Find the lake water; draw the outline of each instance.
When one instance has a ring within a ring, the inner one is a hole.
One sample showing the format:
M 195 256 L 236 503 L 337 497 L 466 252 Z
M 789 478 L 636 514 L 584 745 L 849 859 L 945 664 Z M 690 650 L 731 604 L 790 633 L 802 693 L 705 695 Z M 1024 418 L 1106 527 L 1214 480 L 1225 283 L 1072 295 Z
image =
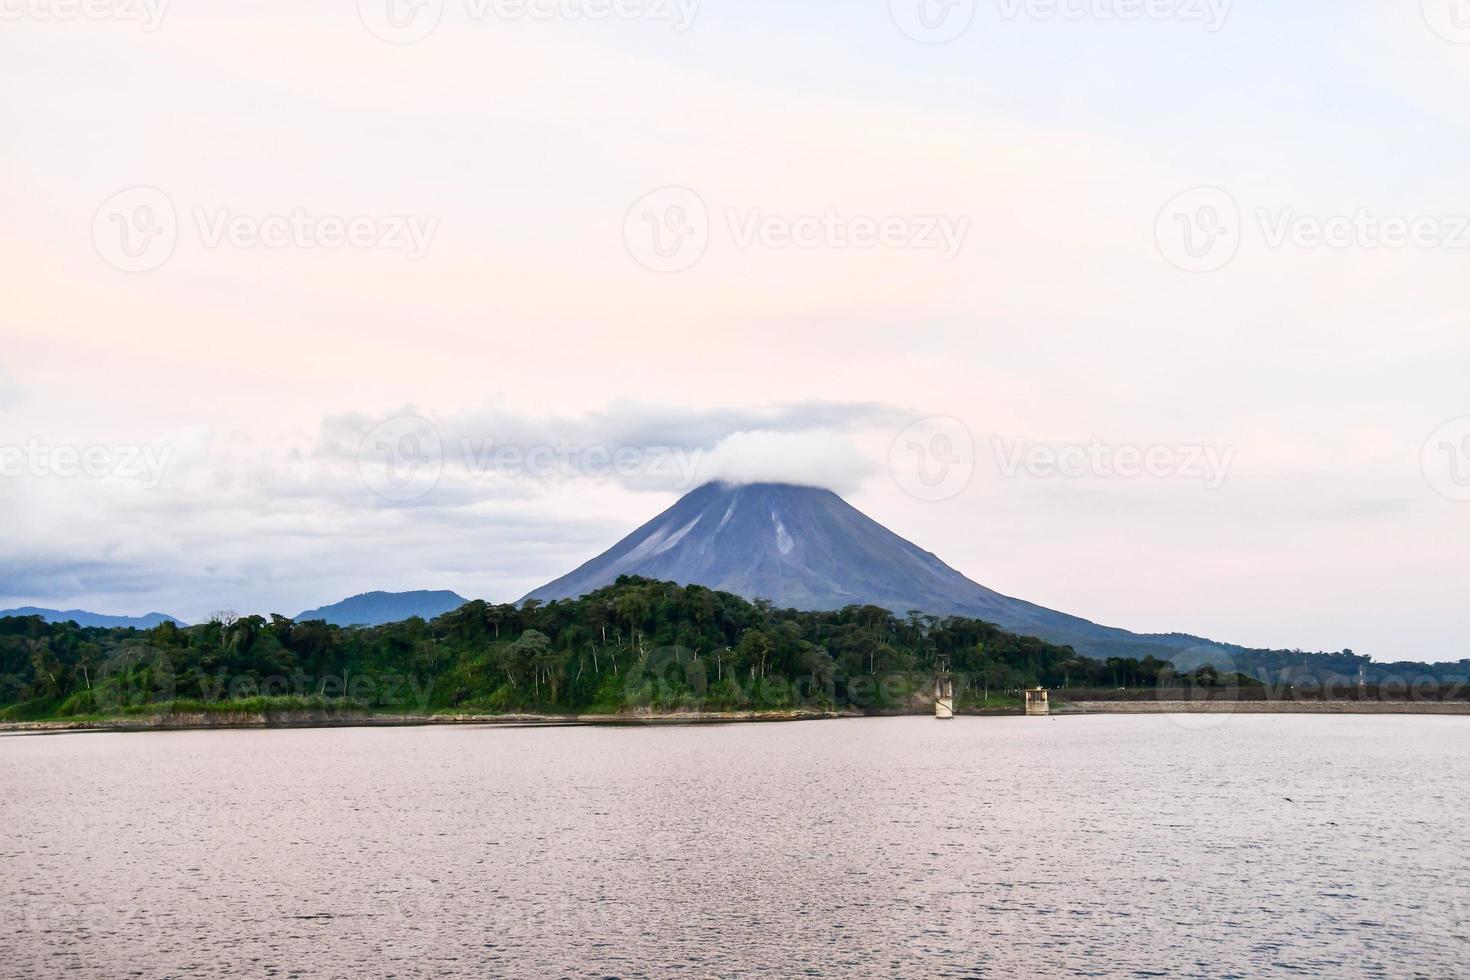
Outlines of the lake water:
M 903 718 L 685 728 L 414 728 L 36 735 L 0 737 L 0 976 L 319 976 L 557 977 L 1166 975 L 1223 977 L 1278 972 L 1333 975 L 1470 977 L 1470 717 L 1251 715 L 1196 732 L 1160 716 L 962 719 Z

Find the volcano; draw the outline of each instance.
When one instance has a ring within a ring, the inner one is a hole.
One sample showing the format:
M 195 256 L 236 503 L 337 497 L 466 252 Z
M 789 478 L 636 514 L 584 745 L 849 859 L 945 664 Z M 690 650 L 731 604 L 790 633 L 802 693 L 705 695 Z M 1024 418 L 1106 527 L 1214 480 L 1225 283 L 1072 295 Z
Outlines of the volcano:
M 991 622 L 1009 631 L 1067 645 L 1093 657 L 1154 655 L 1165 658 L 1169 652 L 1209 641 L 1180 634 L 1134 634 L 1007 596 L 974 582 L 930 553 L 872 520 L 827 489 L 783 484 L 728 485 L 713 483 L 699 487 L 609 549 L 568 574 L 528 594 L 524 600 L 576 599 L 628 575 L 704 586 L 752 599 L 765 598 L 786 609 L 831 610 L 851 605 L 877 605 L 901 615 L 913 610 L 938 615 L 961 615 Z

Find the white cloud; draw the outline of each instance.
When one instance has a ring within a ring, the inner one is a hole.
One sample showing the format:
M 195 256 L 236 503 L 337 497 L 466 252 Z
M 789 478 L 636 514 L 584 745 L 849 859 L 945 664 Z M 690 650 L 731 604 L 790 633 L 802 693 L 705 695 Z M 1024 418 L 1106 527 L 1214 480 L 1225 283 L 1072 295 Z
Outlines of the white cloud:
M 841 494 L 850 493 L 877 470 L 877 465 L 846 438 L 831 432 L 788 433 L 765 431 L 747 431 L 730 434 L 700 459 L 698 468 L 699 482 L 754 483 L 788 483 L 826 488 Z
M 14 518 L 0 538 L 0 607 L 31 604 L 120 613 L 155 611 L 197 620 L 216 608 L 288 614 L 372 589 L 451 588 L 467 596 L 509 601 L 594 555 L 692 487 L 709 480 L 776 480 L 849 488 L 872 469 L 844 435 L 887 423 L 896 410 L 878 404 L 813 401 L 756 408 L 695 408 L 626 401 L 577 416 L 537 415 L 498 401 L 490 406 L 446 414 L 424 413 L 430 436 L 412 450 L 428 453 L 433 476 L 407 496 L 382 495 L 381 467 L 412 462 L 363 456 L 364 438 L 389 418 L 424 412 L 412 404 L 380 413 L 338 413 L 323 419 L 315 432 L 293 438 L 189 427 L 146 442 L 169 459 L 159 481 L 113 476 L 95 479 L 28 472 L 0 481 L 3 503 Z

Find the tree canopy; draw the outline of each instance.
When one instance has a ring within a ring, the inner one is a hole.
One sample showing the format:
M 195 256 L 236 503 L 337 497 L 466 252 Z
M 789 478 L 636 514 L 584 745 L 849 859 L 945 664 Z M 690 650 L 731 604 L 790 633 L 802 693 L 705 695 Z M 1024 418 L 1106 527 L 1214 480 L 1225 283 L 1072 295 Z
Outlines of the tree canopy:
M 0 618 L 0 718 L 107 714 L 181 700 L 209 704 L 254 697 L 295 696 L 347 700 L 384 711 L 620 711 L 632 709 L 734 709 L 804 705 L 899 710 L 921 697 L 939 668 L 954 673 L 961 698 L 995 697 L 1031 685 L 1105 688 L 1154 686 L 1174 668 L 1156 657 L 1092 659 L 1033 637 L 1019 636 L 977 619 L 910 612 L 902 617 L 870 604 L 821 613 L 778 608 L 705 588 L 627 577 L 582 599 L 518 605 L 474 601 L 430 621 L 416 618 L 377 627 L 336 627 L 325 622 L 217 614 L 204 624 L 183 628 L 169 621 L 149 630 L 88 628 L 31 617 Z

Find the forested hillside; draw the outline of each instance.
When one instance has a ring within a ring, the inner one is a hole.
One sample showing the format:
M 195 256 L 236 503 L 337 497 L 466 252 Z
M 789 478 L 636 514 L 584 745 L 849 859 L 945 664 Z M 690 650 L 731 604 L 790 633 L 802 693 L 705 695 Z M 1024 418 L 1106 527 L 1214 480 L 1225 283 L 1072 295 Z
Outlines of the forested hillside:
M 13 717 L 90 715 L 176 699 L 205 703 L 259 696 L 346 697 L 374 708 L 408 710 L 443 708 L 490 711 L 706 707 L 731 708 L 837 704 L 876 709 L 901 705 L 911 688 L 927 686 L 938 659 L 973 681 L 982 696 L 1038 683 L 1151 683 L 1159 664 L 1089 662 L 1068 649 L 1007 633 L 977 620 L 916 615 L 900 618 L 871 605 L 821 613 L 780 610 L 708 589 L 630 578 L 578 600 L 503 606 L 477 601 L 430 621 L 415 619 L 373 628 L 340 628 L 322 622 L 221 614 L 198 626 L 182 628 L 168 623 L 146 631 L 81 628 L 29 618 L 0 619 L 0 701 Z
M 477 600 L 427 622 L 418 618 L 371 628 L 339 627 L 323 622 L 220 614 L 197 626 L 181 627 L 169 621 L 146 631 L 49 624 L 38 617 L 0 618 L 0 717 L 13 719 L 105 715 L 169 703 L 207 706 L 263 698 L 286 698 L 396 712 L 621 711 L 640 708 L 725 710 L 801 706 L 887 710 L 905 708 L 942 665 L 957 676 L 962 704 L 998 703 L 1023 686 L 1149 689 L 1168 682 L 1174 667 L 1151 658 L 1094 660 L 1036 638 L 1016 636 L 979 620 L 912 613 L 902 618 L 871 605 L 830 612 L 784 610 L 701 587 L 626 578 L 579 600 L 493 605 Z M 1205 650 L 1203 661 L 1178 666 L 1206 688 L 1239 680 Z M 1359 658 L 1344 654 L 1343 674 L 1355 674 Z M 1281 662 L 1318 655 L 1292 654 Z

